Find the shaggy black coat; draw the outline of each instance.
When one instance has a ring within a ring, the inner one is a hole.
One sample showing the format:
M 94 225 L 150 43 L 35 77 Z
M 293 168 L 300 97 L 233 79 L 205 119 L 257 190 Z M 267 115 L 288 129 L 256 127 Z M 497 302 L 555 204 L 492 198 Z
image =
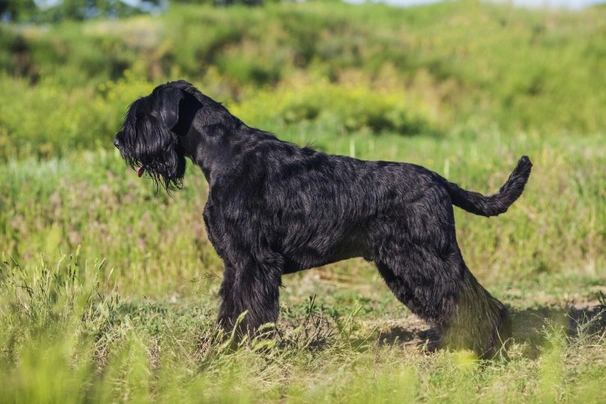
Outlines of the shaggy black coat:
M 465 264 L 456 240 L 453 205 L 478 215 L 493 216 L 504 213 L 523 191 L 531 170 L 531 161 L 524 156 L 499 192 L 488 197 L 463 189 L 424 167 L 399 162 L 367 161 L 327 154 L 278 140 L 273 134 L 249 127 L 232 115 L 227 109 L 183 80 L 158 86 L 151 94 L 134 102 L 129 109 L 122 130 L 116 135 L 114 143 L 128 163 L 142 174 L 146 172 L 168 190 L 180 186 L 185 170 L 185 156 L 202 169 L 209 185 L 209 193 L 203 216 L 210 241 L 225 264 L 224 277 L 219 294 L 221 298 L 218 320 L 224 327 L 232 327 L 240 314 L 248 311 L 241 326 L 252 332 L 265 323 L 277 321 L 279 309 L 279 290 L 282 275 L 356 257 L 372 261 L 397 299 L 440 330 L 445 343 L 451 347 L 472 349 L 482 356 L 493 356 L 510 335 L 510 320 L 503 304 L 491 296 L 476 280 Z

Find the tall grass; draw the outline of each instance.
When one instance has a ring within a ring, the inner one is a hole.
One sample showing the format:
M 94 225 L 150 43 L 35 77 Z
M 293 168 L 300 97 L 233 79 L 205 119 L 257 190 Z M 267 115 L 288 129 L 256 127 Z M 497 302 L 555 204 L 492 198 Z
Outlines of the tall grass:
M 521 154 L 529 154 L 535 165 L 528 187 L 523 196 L 505 216 L 491 219 L 476 217 L 457 210 L 459 240 L 469 267 L 486 282 L 512 284 L 524 279 L 576 279 L 596 282 L 604 276 L 606 224 L 604 204 L 606 197 L 602 168 L 606 162 L 606 154 L 600 136 L 579 138 L 563 137 L 546 142 L 539 137 L 527 135 L 512 141 L 496 133 L 478 134 L 471 140 L 462 135 L 439 139 L 424 137 L 405 138 L 386 134 L 373 138 L 363 134 L 332 137 L 310 126 L 308 132 L 293 128 L 285 130 L 281 137 L 302 144 L 313 143 L 317 148 L 339 154 L 353 154 L 360 158 L 415 162 L 435 170 L 466 188 L 486 193 L 494 192 L 503 184 Z M 0 236 L 3 251 L 24 264 L 36 263 L 42 257 L 53 260 L 83 244 L 84 256 L 98 258 L 106 257 L 121 287 L 126 289 L 162 292 L 179 289 L 188 281 L 206 282 L 205 277 L 221 274 L 221 263 L 207 240 L 201 215 L 206 193 L 206 186 L 200 170 L 189 165 L 184 190 L 170 197 L 156 190 L 150 182 L 139 178 L 120 160 L 119 153 L 100 150 L 41 162 L 29 159 L 0 166 L 0 174 L 4 179 L 0 187 L 0 226 L 4 229 Z M 374 274 L 374 269 L 363 264 L 365 274 Z M 264 111 L 265 105 L 261 99 L 255 106 Z
M 603 91 L 604 37 L 604 9 L 576 12 L 518 10 L 506 5 L 451 3 L 400 10 L 379 5 L 307 3 L 251 8 L 175 7 L 165 16 L 63 24 L 47 27 L 1 25 L 0 32 L 0 401 L 13 402 L 444 402 L 600 402 L 606 373 L 605 302 L 603 296 L 606 273 L 606 195 Z M 426 352 L 435 335 L 392 296 L 372 264 L 357 259 L 284 277 L 278 332 L 239 342 L 214 326 L 222 264 L 207 239 L 201 214 L 208 189 L 200 170 L 189 164 L 184 189 L 171 196 L 158 192 L 146 177 L 140 179 L 121 160 L 111 144 L 128 104 L 166 79 L 186 78 L 251 125 L 275 132 L 284 140 L 362 159 L 405 161 L 427 166 L 465 188 L 487 194 L 499 190 L 520 156 L 527 153 L 535 165 L 525 193 L 503 217 L 487 219 L 456 210 L 457 237 L 468 266 L 487 288 L 511 307 L 514 325 L 509 361 L 479 362 L 467 352 Z
M 539 401 L 575 401 L 580 397 L 589 402 L 599 402 L 601 383 L 606 373 L 603 335 L 587 334 L 578 339 L 568 339 L 561 328 L 547 325 L 542 330 L 545 344 L 540 359 L 531 360 L 519 354 L 521 345 L 514 345 L 509 362 L 483 364 L 464 353 L 440 352 L 428 355 L 418 348 L 378 342 L 367 328 L 350 334 L 350 327 L 339 328 L 323 343 L 316 334 L 304 335 L 301 327 L 287 330 L 283 336 L 245 341 L 236 346 L 222 343 L 221 333 L 212 327 L 212 320 L 199 302 L 162 303 L 145 300 L 123 301 L 118 294 L 100 290 L 97 281 L 104 263 L 83 262 L 77 251 L 57 263 L 43 262 L 31 267 L 21 267 L 14 262 L 3 261 L 0 292 L 2 328 L 0 332 L 0 385 L 6 402 L 97 402 L 120 401 L 138 402 L 163 401 L 197 402 L 201 401 L 278 402 L 395 402 L 420 400 L 429 402 L 482 400 L 486 402 Z M 292 320 L 303 323 L 318 315 L 316 311 L 301 310 Z M 353 311 L 351 316 L 340 320 L 360 323 Z M 365 335 L 367 339 L 361 344 L 351 339 Z

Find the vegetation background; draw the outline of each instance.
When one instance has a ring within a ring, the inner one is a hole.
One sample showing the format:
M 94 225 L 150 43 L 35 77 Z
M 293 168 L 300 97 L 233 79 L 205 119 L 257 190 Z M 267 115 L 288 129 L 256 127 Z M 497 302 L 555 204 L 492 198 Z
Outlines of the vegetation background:
M 349 5 L 338 2 L 240 4 L 193 1 L 142 1 L 134 7 L 117 0 L 68 0 L 45 7 L 33 1 L 0 0 L 0 253 L 0 402 L 206 402 L 470 402 L 601 402 L 606 381 L 606 113 L 606 8 L 594 7 L 578 11 L 522 9 L 503 4 L 453 2 L 401 9 L 378 4 Z M 156 191 L 150 181 L 138 178 L 121 160 L 111 143 L 128 105 L 160 83 L 183 77 L 251 125 L 275 132 L 282 139 L 364 159 L 408 161 L 429 167 L 468 189 L 495 193 L 522 154 L 528 154 L 536 165 L 525 193 L 505 216 L 487 219 L 457 211 L 458 238 L 468 265 L 485 286 L 512 309 L 515 335 L 508 361 L 479 362 L 467 352 L 426 351 L 435 334 L 394 299 L 371 264 L 356 259 L 284 277 L 278 337 L 236 343 L 213 327 L 222 266 L 206 237 L 201 215 L 206 193 L 204 177 L 190 165 L 183 190 L 170 197 Z

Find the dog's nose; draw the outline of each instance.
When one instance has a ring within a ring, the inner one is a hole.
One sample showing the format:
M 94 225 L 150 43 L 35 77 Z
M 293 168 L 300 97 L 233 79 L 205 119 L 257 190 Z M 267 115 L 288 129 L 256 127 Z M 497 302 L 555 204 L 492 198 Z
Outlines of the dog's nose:
M 116 136 L 113 143 L 116 148 L 119 148 L 120 144 L 120 142 L 117 136 Z

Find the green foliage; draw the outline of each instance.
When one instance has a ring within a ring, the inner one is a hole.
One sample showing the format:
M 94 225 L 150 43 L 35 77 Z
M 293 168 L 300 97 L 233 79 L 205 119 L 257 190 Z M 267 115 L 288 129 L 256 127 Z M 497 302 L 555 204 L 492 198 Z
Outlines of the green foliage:
M 354 132 L 375 134 L 386 133 L 395 133 L 408 135 L 419 134 L 432 134 L 435 130 L 429 122 L 428 113 L 420 102 L 407 98 L 407 94 L 373 88 L 372 84 L 358 80 L 354 82 L 337 85 L 325 81 L 311 82 L 304 78 L 300 80 L 293 80 L 272 90 L 252 90 L 245 93 L 244 98 L 251 101 L 233 105 L 231 111 L 245 121 L 261 127 L 278 127 L 288 125 L 294 126 L 312 122 L 317 127 L 328 133 L 345 134 Z
M 501 402 L 600 401 L 606 374 L 603 286 L 606 275 L 606 150 L 604 140 L 604 81 L 606 9 L 576 12 L 518 10 L 507 5 L 456 3 L 401 9 L 378 5 L 347 6 L 334 1 L 245 7 L 219 8 L 173 4 L 166 15 L 39 26 L 0 25 L 0 391 L 7 402 L 382 402 Z M 358 158 L 413 162 L 435 170 L 465 188 L 491 194 L 501 186 L 520 155 L 529 154 L 535 166 L 526 191 L 506 215 L 490 221 L 456 210 L 457 234 L 465 260 L 479 280 L 513 309 L 514 339 L 508 362 L 480 363 L 466 351 L 425 354 L 425 326 L 394 299 L 371 263 L 356 259 L 285 277 L 277 335 L 269 325 L 265 337 L 239 340 L 214 328 L 222 263 L 207 239 L 201 214 L 207 186 L 198 168 L 189 165 L 184 189 L 170 198 L 125 165 L 111 143 L 129 104 L 164 80 L 186 78 L 251 125 L 277 133 L 284 140 Z M 587 310 L 578 309 L 579 302 L 593 305 Z
M 356 88 L 392 99 L 406 94 L 406 114 L 396 105 L 387 118 L 373 102 L 360 103 L 348 111 L 334 112 L 334 120 L 349 119 L 349 123 L 326 126 L 327 130 L 348 131 L 361 125 L 377 131 L 446 133 L 461 123 L 485 130 L 494 126 L 506 132 L 521 130 L 549 134 L 565 131 L 577 134 L 601 132 L 606 124 L 601 108 L 606 102 L 605 93 L 594 89 L 603 87 L 606 42 L 600 33 L 606 28 L 601 9 L 575 13 L 520 10 L 502 5 L 455 3 L 405 9 L 374 5 L 349 6 L 337 3 L 267 5 L 261 8 L 217 8 L 189 5 L 173 5 L 165 16 L 142 16 L 131 19 L 23 27 L 2 25 L 0 45 L 0 102 L 8 112 L 0 114 L 0 136 L 24 139 L 12 120 L 37 123 L 25 138 L 40 137 L 27 147 L 42 155 L 63 155 L 63 133 L 77 132 L 82 144 L 94 145 L 101 131 L 114 132 L 126 106 L 103 98 L 98 86 L 128 77 L 155 84 L 171 79 L 185 78 L 200 85 L 209 95 L 224 100 L 246 102 L 252 97 L 277 89 L 288 103 L 303 86 L 319 89 L 327 83 L 338 89 L 322 96 L 323 105 L 345 104 L 341 88 Z M 57 118 L 43 136 L 37 119 L 28 119 L 27 113 L 45 116 L 49 109 L 34 99 L 48 99 L 50 88 L 55 86 L 57 114 L 68 115 L 61 108 L 77 109 L 75 119 Z M 319 107 L 301 99 L 292 116 L 313 114 Z M 85 107 L 102 102 L 108 105 L 89 110 Z M 97 108 L 115 111 L 100 117 Z M 0 158 L 13 152 L 0 149 Z M 38 149 L 46 142 L 50 151 Z M 84 113 L 97 123 L 82 118 Z M 2 138 L 1 145 L 11 141 Z M 298 77 L 309 76 L 302 82 Z
M 109 402 L 120 401 L 203 402 L 230 401 L 297 402 L 394 402 L 411 401 L 442 402 L 446 398 L 452 402 L 484 401 L 491 402 L 575 401 L 579 397 L 588 402 L 599 402 L 602 380 L 606 371 L 603 334 L 586 335 L 581 339 L 566 337 L 561 328 L 547 322 L 538 332 L 545 337 L 539 358 L 534 361 L 519 354 L 524 342 L 516 341 L 509 362 L 482 363 L 466 352 L 438 352 L 428 355 L 419 348 L 379 342 L 373 337 L 373 329 L 365 326 L 357 308 L 340 321 L 346 327 L 335 327 L 336 338 L 319 345 L 310 340 L 300 346 L 292 343 L 299 338 L 315 338 L 316 334 L 301 336 L 303 329 L 286 329 L 284 334 L 237 342 L 213 327 L 206 300 L 179 300 L 171 303 L 148 300 L 123 301 L 116 292 L 105 292 L 98 283 L 105 262 L 90 265 L 76 252 L 55 263 L 45 261 L 25 268 L 3 256 L 0 287 L 0 384 L 4 400 L 11 402 Z M 302 307 L 293 322 L 303 322 L 312 314 Z M 362 345 L 351 342 L 365 336 L 367 342 Z
M 163 4 L 163 0 L 139 0 L 136 5 L 120 0 L 61 0 L 52 2 L 31 0 L 0 0 L 0 16 L 10 21 L 16 22 L 21 21 L 40 23 L 57 22 L 67 20 L 76 20 L 80 21 L 93 18 L 107 18 L 126 17 L 142 13 L 145 10 L 154 9 L 159 10 Z
M 146 82 L 142 82 L 127 73 L 126 78 L 99 86 L 95 89 L 84 88 L 62 89 L 53 76 L 42 76 L 34 91 L 23 79 L 9 80 L 5 75 L 3 92 L 0 96 L 2 104 L 2 113 L 0 117 L 0 159 L 19 158 L 30 156 L 47 158 L 65 155 L 75 150 L 106 148 L 107 142 L 118 129 L 128 104 L 133 100 L 150 92 L 153 86 Z M 21 94 L 17 102 L 11 102 L 15 94 Z
M 485 282 L 509 284 L 546 275 L 582 275 L 590 279 L 604 277 L 606 230 L 606 197 L 602 172 L 606 157 L 601 136 L 577 138 L 563 136 L 546 143 L 539 137 L 523 137 L 508 139 L 498 133 L 450 136 L 445 138 L 419 136 L 404 138 L 396 134 L 339 136 L 325 136 L 319 129 L 322 120 L 305 126 L 289 125 L 279 132 L 282 138 L 304 145 L 313 142 L 315 147 L 334 153 L 352 155 L 365 159 L 408 161 L 426 166 L 455 181 L 465 188 L 491 194 L 501 186 L 520 155 L 526 153 L 531 156 L 535 166 L 527 191 L 511 211 L 496 220 L 485 220 L 456 210 L 460 243 L 469 266 Z M 141 179 L 121 161 L 117 151 L 100 151 L 92 153 L 79 153 L 63 158 L 39 162 L 29 159 L 0 166 L 0 229 L 0 244 L 3 250 L 25 264 L 36 263 L 40 254 L 49 259 L 58 259 L 62 252 L 73 250 L 82 243 L 91 258 L 107 258 L 121 286 L 131 291 L 144 290 L 148 293 L 161 294 L 181 288 L 184 280 L 195 278 L 205 287 L 206 277 L 218 276 L 222 267 L 206 237 L 201 217 L 206 185 L 197 167 L 188 167 L 184 190 L 170 198 L 162 193 L 155 194 L 151 182 Z M 126 88 L 136 91 L 135 86 L 125 83 L 105 90 L 108 97 L 120 95 L 126 97 Z M 367 274 L 375 273 L 370 264 L 365 264 Z M 262 96 L 259 106 L 264 107 Z
M 14 21 L 24 20 L 31 17 L 35 12 L 37 8 L 34 0 L 0 0 L 0 18 L 8 18 Z

